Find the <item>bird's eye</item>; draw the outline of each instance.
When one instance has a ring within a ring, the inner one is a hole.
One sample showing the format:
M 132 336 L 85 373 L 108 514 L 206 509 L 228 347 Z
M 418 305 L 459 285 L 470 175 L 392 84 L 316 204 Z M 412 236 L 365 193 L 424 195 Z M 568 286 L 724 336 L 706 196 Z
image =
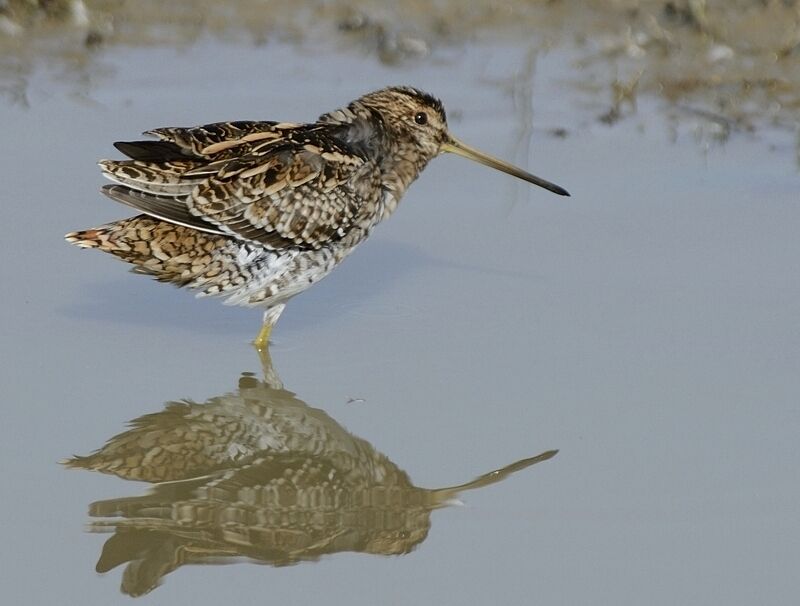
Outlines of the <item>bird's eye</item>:
M 424 112 L 419 112 L 415 115 L 414 119 L 416 123 L 420 125 L 424 125 L 427 124 L 428 120 L 428 115 Z

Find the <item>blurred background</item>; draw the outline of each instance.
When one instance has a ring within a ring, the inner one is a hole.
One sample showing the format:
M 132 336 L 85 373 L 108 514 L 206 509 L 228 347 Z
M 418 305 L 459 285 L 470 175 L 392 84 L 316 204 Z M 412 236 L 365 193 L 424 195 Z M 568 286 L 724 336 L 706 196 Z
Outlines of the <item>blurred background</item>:
M 787 604 L 798 594 L 800 375 L 800 198 L 800 3 L 793 0 L 625 0 L 473 2 L 266 1 L 0 0 L 0 170 L 4 226 L 0 280 L 4 287 L 0 379 L 5 397 L 0 449 L 4 464 L 2 592 L 9 603 L 114 604 L 135 596 L 147 603 L 269 602 L 506 604 Z M 261 360 L 248 343 L 259 327 L 261 312 L 224 306 L 137 276 L 111 257 L 69 247 L 62 235 L 129 215 L 99 193 L 98 159 L 117 156 L 111 144 L 152 128 L 234 120 L 310 121 L 368 91 L 392 84 L 414 85 L 442 98 L 454 135 L 570 190 L 565 200 L 456 157 L 436 158 L 406 195 L 399 210 L 331 276 L 290 303 L 273 335 L 272 360 Z M 67 470 L 58 462 L 92 452 L 127 430 L 96 455 Z M 281 477 L 296 483 L 288 506 Z
M 623 0 L 495 2 L 426 2 L 252 1 L 224 3 L 197 0 L 175 3 L 109 1 L 5 0 L 0 4 L 3 93 L 17 103 L 30 103 L 30 77 L 43 66 L 62 79 L 73 79 L 72 94 L 91 96 L 92 84 L 113 77 L 113 70 L 102 58 L 111 51 L 138 48 L 190 49 L 212 40 L 255 52 L 267 45 L 286 45 L 306 54 L 345 53 L 370 57 L 376 62 L 402 70 L 421 63 L 457 61 L 469 48 L 508 45 L 533 53 L 568 53 L 571 60 L 559 79 L 583 105 L 590 106 L 562 126 L 574 128 L 593 117 L 609 125 L 634 112 L 639 93 L 667 101 L 664 114 L 672 120 L 682 119 L 696 128 L 703 126 L 715 140 L 767 126 L 795 130 L 800 97 L 798 5 L 794 0 L 672 1 Z M 530 79 L 536 60 L 531 57 L 526 65 L 506 66 L 517 82 Z

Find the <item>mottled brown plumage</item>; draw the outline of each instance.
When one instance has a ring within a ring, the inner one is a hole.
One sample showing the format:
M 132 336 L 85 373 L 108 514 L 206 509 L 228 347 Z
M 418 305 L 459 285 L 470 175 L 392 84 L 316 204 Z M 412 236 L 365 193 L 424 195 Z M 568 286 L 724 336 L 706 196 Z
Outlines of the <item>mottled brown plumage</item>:
M 154 589 L 164 576 L 182 565 L 223 563 L 243 558 L 275 566 L 318 560 L 321 556 L 346 551 L 383 555 L 407 554 L 428 536 L 431 512 L 452 502 L 460 492 L 497 483 L 512 473 L 553 457 L 557 451 L 549 451 L 487 473 L 466 484 L 436 489 L 417 488 L 405 472 L 365 440 L 352 435 L 325 412 L 311 407 L 283 387 L 265 356 L 265 381 L 243 374 L 236 391 L 198 403 L 190 401 L 169 402 L 164 410 L 134 419 L 129 430 L 114 437 L 96 453 L 66 461 L 67 466 L 113 474 L 125 479 L 146 481 L 157 484 L 145 495 L 110 499 L 93 503 L 90 508 L 93 530 L 114 532 L 104 545 L 96 570 L 103 573 L 126 562 L 121 589 L 129 595 L 140 595 Z
M 153 275 L 159 280 L 197 289 L 201 295 L 224 295 L 228 304 L 267 307 L 260 341 L 264 341 L 288 300 L 326 275 L 368 235 L 375 225 L 394 211 L 402 195 L 433 157 L 447 151 L 463 155 L 566 196 L 563 189 L 462 144 L 449 134 L 442 102 L 424 92 L 408 87 L 391 87 L 367 94 L 341 109 L 322 115 L 316 122 L 307 124 L 244 121 L 213 124 L 192 128 L 162 128 L 146 132 L 159 140 L 115 143 L 128 160 L 101 160 L 102 173 L 116 184 L 102 188 L 110 198 L 138 209 L 144 215 L 67 235 L 67 240 L 85 248 L 98 248 L 133 264 L 137 271 Z

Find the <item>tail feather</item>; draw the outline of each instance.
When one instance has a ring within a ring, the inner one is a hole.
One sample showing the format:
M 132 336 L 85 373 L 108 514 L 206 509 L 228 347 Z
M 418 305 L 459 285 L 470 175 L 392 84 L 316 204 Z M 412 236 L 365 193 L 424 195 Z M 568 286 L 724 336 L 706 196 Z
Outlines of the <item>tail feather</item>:
M 112 253 L 112 249 L 118 246 L 111 242 L 111 238 L 113 223 L 95 228 L 71 232 L 65 235 L 65 240 L 70 243 L 82 248 L 98 248 Z M 118 245 L 130 249 L 123 242 Z
M 198 289 L 202 295 L 230 295 L 253 277 L 250 273 L 251 269 L 239 262 L 243 246 L 247 246 L 228 236 L 206 233 L 190 228 L 158 220 L 146 215 L 141 215 L 93 228 L 72 232 L 65 236 L 67 241 L 81 248 L 93 248 L 107 252 L 133 265 L 135 272 L 152 275 L 160 281 Z

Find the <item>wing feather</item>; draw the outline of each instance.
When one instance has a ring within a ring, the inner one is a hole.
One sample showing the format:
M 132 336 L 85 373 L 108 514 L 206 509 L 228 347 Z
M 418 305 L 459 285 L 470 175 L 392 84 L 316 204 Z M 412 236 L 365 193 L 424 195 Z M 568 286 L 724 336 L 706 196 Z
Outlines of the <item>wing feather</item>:
M 120 143 L 116 147 L 133 159 L 124 161 L 102 161 L 100 165 L 105 175 L 118 184 L 103 189 L 109 197 L 157 218 L 204 231 L 255 241 L 271 248 L 290 246 L 315 249 L 344 236 L 352 226 L 362 205 L 380 195 L 379 170 L 375 162 L 350 149 L 344 139 L 336 135 L 336 126 L 318 123 L 308 125 L 268 122 L 228 122 L 189 128 L 164 128 L 146 132 L 158 137 L 160 141 Z
M 209 233 L 225 235 L 223 231 L 189 213 L 184 203 L 172 197 L 157 196 L 134 190 L 118 185 L 106 185 L 100 191 L 113 200 L 132 207 L 153 217 L 172 223 Z

